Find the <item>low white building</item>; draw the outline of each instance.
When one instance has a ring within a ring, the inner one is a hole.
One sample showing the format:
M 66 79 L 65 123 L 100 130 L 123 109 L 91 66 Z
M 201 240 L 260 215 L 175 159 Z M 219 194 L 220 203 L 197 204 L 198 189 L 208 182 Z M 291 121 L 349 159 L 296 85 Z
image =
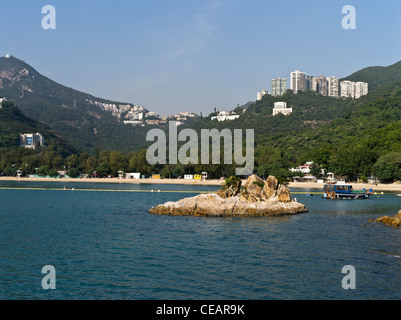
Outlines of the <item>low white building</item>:
M 128 179 L 140 179 L 141 174 L 139 173 L 125 173 L 125 178 Z
M 314 162 L 308 162 L 304 165 L 301 165 L 296 168 L 291 168 L 290 171 L 293 172 L 300 172 L 306 175 L 310 174 L 310 168 Z
M 220 122 L 229 120 L 227 121 L 229 121 L 237 119 L 241 116 L 239 115 L 229 113 L 231 112 L 224 111 L 222 111 L 216 116 L 211 117 L 211 120 L 218 120 Z
M 142 125 L 143 123 L 143 121 L 133 120 L 124 120 L 123 123 L 126 124 L 130 124 L 135 126 L 138 125 Z
M 1 98 L 0 96 L 0 110 L 2 107 L 2 103 L 5 101 L 7 101 L 6 98 Z
M 194 176 L 189 174 L 185 174 L 187 175 L 184 175 L 184 179 L 193 180 L 194 178 Z
M 275 116 L 279 114 L 289 115 L 290 114 L 293 112 L 293 108 L 288 108 L 286 102 L 276 102 L 275 104 L 274 102 L 273 115 L 274 116 Z

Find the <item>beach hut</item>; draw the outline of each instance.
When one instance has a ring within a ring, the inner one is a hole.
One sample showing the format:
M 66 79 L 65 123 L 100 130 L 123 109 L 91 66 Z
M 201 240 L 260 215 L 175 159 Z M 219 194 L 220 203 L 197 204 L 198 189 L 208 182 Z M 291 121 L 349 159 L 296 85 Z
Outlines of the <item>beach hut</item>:
M 184 179 L 191 180 L 195 179 L 194 178 L 194 176 L 189 174 L 185 174 L 187 175 L 184 175 Z
M 141 179 L 141 174 L 139 173 L 126 173 L 125 177 L 127 178 L 125 179 Z
M 194 177 L 195 180 L 201 180 L 202 178 L 202 176 L 198 174 L 195 174 Z
M 153 174 L 152 177 L 152 179 L 160 179 L 161 177 L 161 175 L 159 174 Z

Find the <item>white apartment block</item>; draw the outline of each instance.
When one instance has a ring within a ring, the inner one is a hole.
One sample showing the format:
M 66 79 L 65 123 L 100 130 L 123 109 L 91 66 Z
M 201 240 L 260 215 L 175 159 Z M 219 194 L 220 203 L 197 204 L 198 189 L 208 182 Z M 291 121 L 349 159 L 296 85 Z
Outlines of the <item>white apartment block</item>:
M 333 76 L 331 77 L 326 78 L 327 84 L 327 95 L 331 97 L 338 97 L 339 95 L 339 79 Z
M 356 82 L 355 85 L 355 99 L 359 99 L 360 97 L 368 94 L 368 83 L 360 82 Z
M 300 70 L 295 70 L 295 71 L 291 73 L 290 77 L 291 81 L 290 79 L 291 90 L 293 90 L 295 94 L 296 93 L 299 91 L 306 91 L 306 74 L 303 72 L 298 71 Z
M 340 83 L 341 93 L 341 97 L 356 99 L 359 99 L 360 97 L 368 94 L 368 83 L 361 82 L 343 81 Z
M 293 110 L 292 108 L 287 108 L 287 103 L 285 102 L 276 102 L 275 104 L 274 102 L 273 115 L 274 116 L 275 116 L 279 114 L 289 115 L 290 114 L 294 111 Z

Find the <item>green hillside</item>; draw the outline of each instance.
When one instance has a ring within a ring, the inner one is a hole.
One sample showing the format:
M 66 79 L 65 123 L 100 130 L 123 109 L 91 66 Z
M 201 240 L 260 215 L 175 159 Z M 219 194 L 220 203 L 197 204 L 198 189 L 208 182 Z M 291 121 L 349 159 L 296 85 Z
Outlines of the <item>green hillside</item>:
M 345 78 L 340 80 L 360 81 L 369 83 L 369 90 L 374 90 L 381 86 L 391 83 L 400 81 L 401 77 L 401 61 L 386 67 L 379 66 L 369 67 L 356 72 Z
M 19 137 L 20 133 L 40 133 L 44 135 L 46 145 L 49 146 L 63 155 L 66 155 L 77 152 L 62 136 L 53 129 L 41 123 L 27 117 L 16 107 L 11 102 L 3 102 L 2 107 L 0 110 L 0 148 L 10 148 L 19 146 Z
M 102 149 L 116 149 L 127 152 L 142 147 L 146 131 L 142 127 L 136 128 L 119 123 L 111 113 L 104 111 L 90 103 L 86 100 L 94 100 L 104 103 L 126 104 L 93 97 L 93 96 L 61 85 L 40 74 L 33 68 L 21 60 L 13 57 L 9 58 L 0 58 L 0 96 L 4 96 L 10 101 L 14 102 L 27 116 L 51 126 L 69 141 L 78 150 L 94 153 L 97 142 Z

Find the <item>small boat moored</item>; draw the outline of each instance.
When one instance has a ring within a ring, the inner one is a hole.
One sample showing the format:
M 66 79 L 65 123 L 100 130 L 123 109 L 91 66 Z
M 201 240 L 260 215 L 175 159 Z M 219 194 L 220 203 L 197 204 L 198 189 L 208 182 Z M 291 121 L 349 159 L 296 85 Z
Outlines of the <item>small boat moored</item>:
M 354 190 L 352 185 L 342 184 L 328 184 L 324 185 L 324 191 L 323 198 L 328 199 L 369 199 L 370 194 L 374 194 L 372 189 L 368 190 L 364 189 L 360 190 Z

